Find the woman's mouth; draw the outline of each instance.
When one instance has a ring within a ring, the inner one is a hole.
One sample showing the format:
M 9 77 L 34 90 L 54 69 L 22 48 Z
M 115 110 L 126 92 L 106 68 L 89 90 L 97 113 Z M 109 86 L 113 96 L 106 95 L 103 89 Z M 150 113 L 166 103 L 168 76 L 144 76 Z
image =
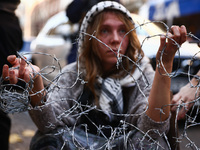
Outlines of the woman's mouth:
M 109 50 L 107 51 L 113 53 L 117 54 L 118 52 L 118 50 L 116 49 L 111 49 L 113 50 Z

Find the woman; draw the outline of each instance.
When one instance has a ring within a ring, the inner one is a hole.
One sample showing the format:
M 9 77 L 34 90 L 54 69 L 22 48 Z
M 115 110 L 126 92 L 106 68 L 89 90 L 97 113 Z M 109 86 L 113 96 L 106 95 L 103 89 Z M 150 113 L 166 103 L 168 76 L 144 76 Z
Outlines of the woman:
M 28 67 L 23 59 L 21 62 L 14 56 L 7 57 L 14 67 L 19 66 L 19 70 L 8 70 L 8 66 L 4 65 L 3 78 L 9 77 L 10 82 L 14 84 L 17 82 L 17 77 L 23 78 L 28 83 L 30 79 L 29 73 L 33 76 L 34 82 L 32 93 L 40 92 L 31 97 L 31 103 L 34 109 L 30 110 L 30 115 L 37 126 L 39 130 L 32 141 L 31 149 L 51 148 L 57 149 L 61 148 L 66 149 L 154 149 L 169 148 L 167 143 L 164 139 L 164 135 L 168 131 L 170 115 L 170 78 L 164 75 L 166 72 L 170 73 L 172 69 L 173 60 L 177 47 L 174 43 L 182 44 L 186 39 L 186 30 L 184 26 L 179 27 L 174 25 L 171 29 L 173 31 L 167 35 L 172 39 L 167 42 L 165 36 L 161 37 L 160 47 L 157 54 L 157 66 L 155 74 L 148 60 L 144 55 L 141 49 L 135 30 L 128 32 L 134 28 L 134 23 L 130 16 L 130 13 L 120 3 L 105 1 L 107 2 L 101 2 L 94 6 L 86 15 L 81 26 L 79 42 L 79 57 L 78 61 L 65 67 L 58 79 L 58 83 L 51 86 L 44 103 L 41 100 L 45 94 L 43 90 L 42 78 L 36 73 L 40 71 L 37 66 L 33 66 L 34 70 L 34 75 L 29 65 Z M 165 47 L 164 55 L 162 52 Z M 41 107 L 34 107 L 39 105 Z

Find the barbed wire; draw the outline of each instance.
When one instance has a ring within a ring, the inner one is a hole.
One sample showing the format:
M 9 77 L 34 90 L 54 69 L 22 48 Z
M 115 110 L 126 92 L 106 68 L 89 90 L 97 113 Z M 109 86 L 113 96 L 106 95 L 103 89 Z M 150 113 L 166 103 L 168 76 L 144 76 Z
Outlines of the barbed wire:
M 18 53 L 18 57 L 25 60 L 27 64 L 32 68 L 32 72 L 33 76 L 30 75 L 31 79 L 27 84 L 23 79 L 18 79 L 23 85 L 18 84 L 14 85 L 7 82 L 8 78 L 4 79 L 1 76 L 0 83 L 0 109 L 7 113 L 17 113 L 33 109 L 30 103 L 31 101 L 31 97 L 42 93 L 45 89 L 47 95 L 53 90 L 70 89 L 74 87 L 79 80 L 83 85 L 87 83 L 81 76 L 82 72 L 78 71 L 79 72 L 62 72 L 62 67 L 59 62 L 60 60 L 56 56 L 47 53 L 37 52 L 31 52 L 23 54 Z M 166 35 L 159 34 L 148 36 L 147 35 L 141 43 L 141 50 L 145 43 L 148 39 L 156 37 L 165 36 L 168 41 L 171 40 L 177 48 L 178 60 L 177 68 L 171 73 L 167 72 L 163 63 L 162 62 L 162 57 L 165 52 L 165 46 L 163 49 L 159 59 L 157 67 L 160 68 L 160 67 L 164 68 L 165 73 L 161 75 L 167 76 L 171 78 L 175 78 L 180 75 L 184 75 L 188 77 L 188 81 L 191 85 L 191 88 L 196 88 L 196 94 L 193 96 L 195 97 L 193 101 L 187 102 L 181 101 L 181 104 L 171 104 L 167 106 L 164 106 L 159 110 L 162 115 L 166 107 L 176 105 L 177 109 L 176 114 L 176 120 L 174 126 L 178 127 L 177 116 L 181 108 L 187 109 L 187 105 L 194 104 L 191 109 L 190 113 L 186 114 L 184 129 L 182 134 L 177 137 L 173 137 L 179 144 L 184 138 L 188 140 L 187 148 L 196 149 L 200 149 L 190 138 L 187 134 L 188 129 L 191 127 L 200 125 L 198 121 L 199 110 L 200 104 L 199 90 L 200 84 L 199 85 L 200 77 L 196 75 L 191 73 L 192 65 L 196 59 L 200 59 L 197 56 L 199 52 L 194 55 L 190 60 L 188 67 L 188 72 L 180 72 L 179 70 L 181 62 L 181 55 L 180 50 L 181 46 L 174 40 L 168 36 L 170 30 L 168 26 L 163 22 L 159 21 L 154 21 L 152 22 L 145 22 L 137 26 L 133 29 L 126 33 L 125 37 L 131 32 L 141 28 L 146 25 L 154 23 L 158 23 L 164 26 L 166 30 Z M 80 143 L 75 131 L 78 123 L 75 122 L 74 126 L 70 127 L 66 126 L 66 128 L 59 131 L 54 135 L 59 135 L 66 136 L 66 134 L 70 135 L 73 140 L 73 144 L 79 149 L 112 149 L 113 141 L 120 136 L 118 135 L 123 135 L 124 147 L 128 149 L 127 145 L 129 145 L 132 149 L 136 149 L 135 146 L 129 139 L 132 133 L 127 133 L 127 128 L 132 128 L 139 132 L 141 136 L 135 141 L 140 145 L 141 149 L 145 148 L 144 143 L 146 136 L 151 142 L 152 146 L 156 147 L 156 149 L 164 149 L 160 143 L 153 138 L 149 133 L 153 132 L 166 140 L 169 150 L 171 148 L 165 133 L 159 133 L 159 131 L 152 129 L 146 132 L 144 132 L 137 127 L 123 120 L 120 121 L 121 127 L 112 128 L 111 126 L 99 126 L 90 120 L 93 125 L 97 128 L 98 134 L 103 136 L 105 143 L 99 147 L 100 148 L 95 147 L 95 143 L 91 144 L 89 141 L 90 136 L 88 132 L 88 128 L 87 124 L 81 124 L 84 128 L 84 135 L 87 140 L 86 146 L 84 146 Z M 59 101 L 73 101 L 74 105 L 69 109 L 66 110 L 56 118 L 59 120 L 72 116 L 80 119 L 82 115 L 87 116 L 88 112 L 92 110 L 96 110 L 100 112 L 103 111 L 95 106 L 89 105 L 85 105 L 81 104 L 78 100 L 74 99 L 58 99 L 54 101 L 49 103 L 47 102 L 43 102 L 44 105 L 35 107 L 39 110 L 48 105 L 55 103 Z M 31 55 L 43 55 L 51 58 L 53 63 L 43 68 L 42 67 L 40 72 L 36 72 L 33 67 L 30 61 L 26 60 L 25 55 Z M 140 67 L 139 61 L 142 57 L 138 54 L 136 62 L 132 60 L 127 56 L 123 55 L 119 53 L 123 40 L 122 41 L 116 54 L 117 60 L 116 68 L 118 68 L 122 61 L 122 57 L 128 59 L 135 67 L 139 69 L 143 78 L 146 87 L 150 86 L 148 80 Z M 34 78 L 39 75 L 46 81 L 49 83 L 44 89 L 33 94 L 30 94 L 33 88 L 34 84 Z M 78 76 L 72 85 L 58 85 L 57 83 L 60 77 L 65 75 L 67 73 L 71 73 Z M 147 111 L 148 105 L 143 113 L 137 114 L 122 114 L 110 113 L 113 115 L 120 117 L 136 117 L 141 115 Z M 95 34 L 81 33 L 94 39 L 101 43 L 112 51 L 113 51 L 110 47 L 98 39 Z M 56 69 L 60 73 L 56 75 L 52 81 L 45 76 L 54 72 Z M 135 83 L 139 90 L 148 102 L 148 97 L 146 97 L 136 79 Z M 109 128 L 111 131 L 111 136 L 107 137 L 102 130 Z M 193 85 L 191 82 L 191 77 L 195 77 L 198 82 L 198 85 Z M 191 33 L 187 33 L 187 36 L 195 39 L 200 42 L 200 39 L 195 36 Z M 46 128 L 54 128 L 55 126 L 53 123 L 49 122 L 49 126 Z M 67 141 L 64 141 L 62 145 L 62 150 L 67 145 Z M 122 67 L 127 74 L 131 75 L 131 73 L 123 68 L 123 65 Z M 51 72 L 45 72 L 47 68 L 51 68 Z M 79 113 L 73 113 L 77 111 L 77 109 Z M 178 128 L 176 128 L 176 132 L 178 132 Z

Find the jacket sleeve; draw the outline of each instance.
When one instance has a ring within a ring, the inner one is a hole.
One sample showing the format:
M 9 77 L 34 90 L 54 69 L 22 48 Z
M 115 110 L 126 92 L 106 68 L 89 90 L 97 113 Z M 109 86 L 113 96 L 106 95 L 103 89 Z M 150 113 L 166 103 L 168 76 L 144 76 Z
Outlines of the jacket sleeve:
M 133 90 L 131 94 L 130 93 L 130 98 L 128 107 L 128 112 L 130 115 L 128 118 L 128 122 L 134 127 L 136 126 L 140 131 L 144 133 L 148 133 L 150 136 L 155 138 L 158 136 L 162 135 L 163 133 L 167 133 L 169 129 L 169 125 L 170 117 L 166 120 L 165 121 L 157 122 L 148 117 L 145 112 L 148 108 L 148 98 L 150 93 L 151 87 L 152 82 L 153 84 L 154 75 L 154 71 L 151 65 L 149 64 L 148 64 L 143 71 L 146 79 L 145 81 L 143 77 L 141 77 L 137 80 L 136 85 Z
M 68 126 L 73 126 L 77 121 L 78 116 L 79 118 L 77 111 L 79 111 L 79 105 L 77 102 L 77 100 L 80 95 L 83 88 L 83 87 L 80 83 L 80 82 L 77 77 L 77 73 L 75 71 L 67 70 L 69 69 L 64 69 L 60 75 L 58 82 L 52 84 L 52 85 L 48 91 L 47 100 L 44 105 L 36 107 L 30 110 L 29 113 L 32 119 L 40 131 L 44 133 L 57 128 L 57 127 Z

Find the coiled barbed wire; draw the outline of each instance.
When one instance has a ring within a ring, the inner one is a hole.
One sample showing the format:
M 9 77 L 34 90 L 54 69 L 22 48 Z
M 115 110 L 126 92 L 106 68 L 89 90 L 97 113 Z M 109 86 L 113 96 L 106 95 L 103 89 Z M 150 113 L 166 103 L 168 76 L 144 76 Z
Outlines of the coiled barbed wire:
M 8 80 L 8 78 L 4 79 L 1 76 L 0 87 L 0 109 L 7 113 L 16 113 L 31 110 L 32 108 L 30 104 L 32 94 L 29 94 L 33 87 L 34 81 L 34 77 L 32 77 L 29 83 L 27 83 L 21 79 L 18 79 L 23 83 L 23 87 L 19 84 L 14 85 L 6 82 L 5 80 Z M 32 52 L 23 54 L 18 53 L 18 57 L 25 60 L 27 64 L 31 66 L 31 62 L 27 61 L 23 55 L 31 54 L 38 55 L 44 55 L 50 57 L 54 63 L 44 67 L 45 68 L 41 68 L 41 72 L 36 74 L 39 75 L 45 80 L 49 83 L 44 89 L 48 94 L 53 89 L 57 88 L 58 90 L 65 88 L 72 88 L 79 80 L 83 84 L 88 83 L 80 78 L 81 72 L 71 72 L 77 74 L 77 78 L 72 85 L 66 87 L 57 85 L 57 81 L 61 75 L 65 74 L 61 71 L 62 67 L 59 62 L 59 58 L 56 58 L 56 56 L 45 53 L 39 52 Z M 199 149 L 197 145 L 189 138 L 187 134 L 187 130 L 191 127 L 200 125 L 200 122 L 196 122 L 199 112 L 200 103 L 200 99 L 198 91 L 200 86 L 199 84 L 195 85 L 191 84 L 191 88 L 196 88 L 195 100 L 186 103 L 182 102 L 176 106 L 177 108 L 177 113 L 182 107 L 186 108 L 189 103 L 193 103 L 190 114 L 186 115 L 184 130 L 182 134 L 178 137 L 174 137 L 179 144 L 183 138 L 187 139 L 188 143 L 185 147 L 189 147 L 192 149 Z M 155 23 L 159 23 L 165 27 L 166 31 L 165 35 L 159 33 L 155 35 L 147 36 L 144 39 L 141 43 L 141 50 L 145 43 L 148 39 L 161 36 L 165 36 L 167 40 L 172 40 L 177 47 L 177 52 L 179 61 L 176 69 L 172 73 L 168 73 L 164 68 L 166 74 L 162 74 L 169 77 L 174 78 L 180 74 L 187 75 L 189 83 L 192 77 L 195 77 L 200 82 L 200 77 L 195 75 L 196 74 L 191 74 L 191 68 L 193 63 L 195 59 L 199 59 L 196 54 L 190 59 L 190 63 L 188 66 L 188 72 L 177 72 L 180 66 L 181 60 L 180 50 L 181 46 L 175 41 L 168 36 L 169 31 L 169 27 L 164 23 L 160 21 L 154 21 L 152 22 L 145 22 L 137 26 L 133 29 L 126 33 L 125 37 L 131 32 L 148 24 Z M 158 149 L 163 147 L 156 141 L 147 134 L 152 130 L 145 133 L 135 126 L 131 125 L 124 121 L 120 121 L 123 125 L 122 127 L 114 130 L 112 130 L 111 136 L 103 146 L 98 149 L 101 149 L 105 144 L 107 149 L 111 149 L 110 144 L 117 135 L 122 133 L 126 131 L 127 126 L 131 126 L 139 131 L 143 134 L 143 137 L 139 140 L 142 147 L 144 137 L 148 137 L 152 140 L 152 144 L 156 144 L 158 147 Z M 64 117 L 66 117 L 76 110 L 78 109 L 82 111 L 78 114 L 75 114 L 77 118 L 84 114 L 86 114 L 91 110 L 96 109 L 100 110 L 94 106 L 80 104 L 77 100 L 72 99 L 75 103 L 75 105 L 58 116 L 60 120 Z M 147 80 L 142 72 L 138 63 L 141 58 L 139 53 L 138 56 L 138 62 L 135 62 L 126 56 L 119 54 L 120 49 L 121 45 L 116 56 L 118 61 L 116 68 L 121 64 L 122 57 L 130 60 L 130 62 L 138 68 L 143 76 L 144 83 L 149 86 L 148 80 Z M 75 123 L 74 128 L 70 128 L 66 126 L 66 129 L 56 133 L 62 135 L 70 131 L 71 136 L 73 137 L 74 143 L 79 149 L 84 149 L 77 141 L 74 131 L 76 126 Z M 59 70 L 59 74 L 57 74 L 53 80 L 48 79 L 45 75 L 49 74 L 55 71 L 55 69 Z M 162 57 L 166 48 L 163 48 L 157 67 L 160 68 L 160 67 L 165 68 L 162 62 Z M 95 35 L 90 35 L 87 33 L 81 33 L 92 38 L 93 38 L 100 42 L 106 46 L 112 51 L 107 45 L 95 37 Z M 114 114 L 112 115 L 121 116 L 136 116 L 142 114 Z M 200 42 L 200 39 L 195 36 L 191 33 L 187 33 L 187 36 L 195 39 Z M 157 131 L 153 131 L 163 137 L 167 140 L 166 135 Z M 104 134 L 100 131 L 106 127 L 97 126 L 98 132 Z M 128 135 L 124 135 L 124 141 L 128 142 Z M 47 68 L 51 68 L 51 71 L 42 73 Z M 87 125 L 83 125 L 85 128 L 85 132 L 87 138 Z M 160 110 L 161 113 L 163 113 L 163 109 L 168 106 L 164 106 Z M 50 121 L 49 123 L 49 128 L 54 126 Z M 94 149 L 91 144 L 88 149 Z M 42 93 L 42 91 L 37 92 L 33 95 L 37 95 L 38 93 Z M 136 82 L 136 86 L 141 87 Z M 48 105 L 50 103 L 44 103 L 44 105 Z M 177 120 L 174 125 L 177 126 Z M 65 147 L 65 141 L 62 146 Z M 147 106 L 146 109 L 143 113 L 149 108 Z M 86 110 L 82 109 L 84 108 L 89 108 Z M 140 91 L 142 94 L 143 92 L 141 89 Z M 41 109 L 43 106 L 37 108 Z M 176 104 L 170 104 L 171 106 Z M 65 100 L 64 98 L 60 101 Z M 198 107 L 195 109 L 196 105 Z M 145 94 L 142 95 L 145 97 Z M 121 43 L 122 45 L 123 39 Z M 49 89 L 50 85 L 51 89 Z M 55 102 L 59 100 L 55 100 Z

